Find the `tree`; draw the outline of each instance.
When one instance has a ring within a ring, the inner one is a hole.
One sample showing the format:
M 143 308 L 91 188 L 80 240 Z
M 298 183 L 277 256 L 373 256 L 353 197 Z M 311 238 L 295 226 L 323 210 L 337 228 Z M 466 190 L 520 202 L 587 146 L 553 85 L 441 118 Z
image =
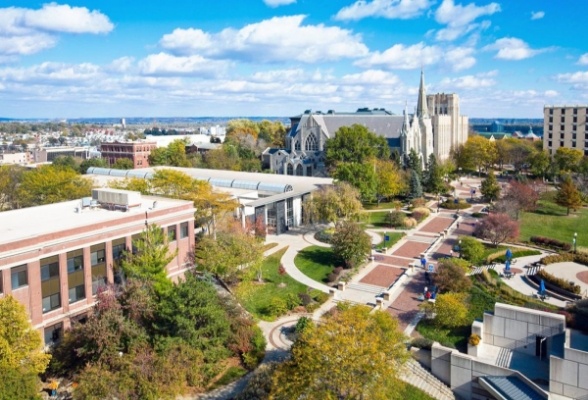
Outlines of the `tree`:
M 503 242 L 510 239 L 516 239 L 519 234 L 519 226 L 517 222 L 512 220 L 507 214 L 497 213 L 491 213 L 477 224 L 475 232 L 476 236 L 488 240 L 496 247 Z
M 491 202 L 497 199 L 500 195 L 501 188 L 496 179 L 495 175 L 493 171 L 489 171 L 487 178 L 482 181 L 480 190 L 485 199 Z
M 91 159 L 86 159 L 81 162 L 79 168 L 81 174 L 86 174 L 87 170 L 91 167 L 108 168 L 109 166 L 107 160 L 102 158 L 89 158 Z
M 326 164 L 328 168 L 336 167 L 339 162 L 363 164 L 373 158 L 388 159 L 390 155 L 390 149 L 385 138 L 369 131 L 367 127 L 357 124 L 350 126 L 343 126 L 337 130 L 334 137 L 327 140 L 325 144 L 325 150 Z
M 415 171 L 421 180 L 423 173 L 422 167 L 423 169 L 423 161 L 420 154 L 413 148 L 411 148 L 407 157 L 406 168 L 412 171 Z
M 557 204 L 567 209 L 567 216 L 572 208 L 574 211 L 582 205 L 582 201 L 580 193 L 569 175 L 566 175 L 559 186 L 555 200 Z
M 453 147 L 450 152 L 451 157 L 455 164 L 458 169 L 469 170 L 473 170 L 476 166 L 471 151 L 466 150 L 465 144 L 461 144 L 456 147 Z
M 503 212 L 509 210 L 509 215 L 512 213 L 515 219 L 519 218 L 520 211 L 531 211 L 535 209 L 537 205 L 537 201 L 539 200 L 539 192 L 543 188 L 536 184 L 532 186 L 528 184 L 516 181 L 512 181 L 504 194 L 503 199 L 507 204 L 498 208 Z
M 36 398 L 38 380 L 35 376 L 44 372 L 52 356 L 43 352 L 42 340 L 39 332 L 33 328 L 29 320 L 25 307 L 12 296 L 8 295 L 0 299 L 0 377 L 0 399 L 7 399 L 16 398 L 31 399 Z M 15 397 L 10 397 L 12 393 Z
M 565 147 L 559 147 L 554 155 L 554 159 L 560 171 L 565 172 L 575 172 L 578 168 L 581 161 L 583 157 L 582 151 L 577 149 L 573 149 Z
M 451 292 L 468 292 L 472 284 L 470 279 L 465 274 L 466 271 L 459 265 L 459 259 L 454 259 L 449 258 L 441 260 L 440 259 L 434 279 L 440 293 Z
M 441 169 L 434 154 L 431 154 L 428 161 L 427 166 L 427 170 L 424 177 L 424 187 L 426 191 L 430 193 L 437 194 L 441 193 L 445 188 L 445 183 L 443 180 L 443 174 Z
M 149 164 L 152 165 L 168 166 L 183 167 L 189 167 L 190 165 L 186 153 L 186 149 L 187 141 L 182 139 L 176 139 L 170 143 L 165 147 L 159 147 L 152 150 L 149 156 Z
M 482 136 L 476 135 L 474 136 L 470 136 L 464 146 L 463 150 L 465 153 L 464 158 L 472 160 L 472 164 L 476 166 L 479 172 L 483 169 L 488 170 L 493 165 L 497 158 L 497 152 L 495 144 Z
M 371 251 L 371 239 L 369 235 L 365 233 L 359 224 L 349 221 L 342 221 L 337 224 L 331 241 L 333 252 L 337 257 L 341 259 L 347 268 L 352 268 L 364 261 Z
M 49 164 L 24 172 L 18 191 L 21 203 L 24 207 L 56 203 L 63 201 L 77 199 L 91 195 L 92 181 L 86 178 L 81 176 L 75 171 L 68 168 L 57 168 L 50 165 Z
M 174 258 L 177 254 L 177 250 L 170 253 L 169 249 L 166 243 L 162 229 L 157 224 L 151 224 L 143 231 L 138 239 L 133 242 L 134 251 L 126 253 L 121 262 L 121 267 L 126 277 L 143 281 L 153 282 L 154 288 L 157 293 L 163 293 L 169 290 L 172 284 L 167 275 L 166 267 Z
M 459 243 L 460 251 L 460 256 L 475 265 L 477 265 L 483 261 L 484 252 L 485 252 L 483 244 L 474 238 L 466 236 L 459 237 L 460 245 Z
M 79 172 L 79 163 L 80 165 L 79 159 L 77 160 L 72 156 L 58 156 L 53 160 L 52 165 L 55 167 L 68 168 L 73 170 L 77 172 Z
M 439 294 L 436 298 L 434 306 L 435 318 L 435 323 L 444 327 L 455 327 L 467 325 L 468 321 L 467 293 L 451 293 Z
M 312 197 L 304 202 L 305 222 L 310 223 L 322 222 L 331 223 L 335 223 L 341 219 L 348 220 L 357 220 L 363 208 L 360 199 L 359 191 L 346 182 L 338 182 L 331 186 L 324 186 L 313 192 Z
M 412 198 L 420 198 L 423 196 L 423 192 L 419 176 L 417 172 L 413 169 L 410 173 L 409 190 L 409 196 Z
M 0 212 L 7 209 L 12 209 L 19 208 L 19 199 L 18 190 L 24 171 L 21 167 L 9 165 L 0 165 Z
M 292 349 L 292 357 L 278 366 L 272 380 L 272 398 L 278 400 L 304 398 L 329 399 L 385 399 L 396 398 L 402 387 L 398 378 L 402 366 L 408 358 L 403 335 L 399 332 L 397 320 L 387 313 L 382 311 L 371 313 L 371 309 L 365 306 L 347 306 L 325 319 L 322 323 L 309 326 L 301 332 Z
M 336 180 L 349 183 L 358 190 L 362 199 L 367 201 L 375 199 L 377 194 L 377 178 L 374 165 L 370 163 L 365 164 L 356 162 L 339 162 L 334 168 L 332 174 Z
M 550 169 L 551 159 L 547 151 L 543 150 L 542 151 L 538 151 L 531 155 L 531 157 L 529 161 L 530 163 L 531 170 L 534 175 L 542 177 L 543 180 L 545 180 L 545 177 Z
M 115 169 L 126 170 L 134 169 L 134 165 L 132 160 L 128 158 L 118 158 L 111 166 L 111 168 Z
M 381 160 L 379 159 L 375 161 L 376 165 L 378 204 L 382 197 L 390 199 L 391 198 L 398 195 L 406 190 L 406 186 L 405 177 L 403 173 L 395 162 L 387 160 Z

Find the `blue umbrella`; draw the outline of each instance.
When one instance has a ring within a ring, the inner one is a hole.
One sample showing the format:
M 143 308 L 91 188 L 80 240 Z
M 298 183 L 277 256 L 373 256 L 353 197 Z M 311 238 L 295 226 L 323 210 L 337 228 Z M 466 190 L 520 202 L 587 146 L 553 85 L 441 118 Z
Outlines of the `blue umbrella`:
M 512 253 L 510 249 L 507 249 L 506 253 L 505 254 L 506 259 L 509 260 L 512 258 Z
M 511 263 L 510 260 L 506 260 L 505 265 L 505 270 L 506 272 L 510 272 L 511 267 Z
M 540 281 L 540 285 L 539 292 L 541 295 L 545 294 L 546 290 L 545 285 L 545 283 L 543 279 Z

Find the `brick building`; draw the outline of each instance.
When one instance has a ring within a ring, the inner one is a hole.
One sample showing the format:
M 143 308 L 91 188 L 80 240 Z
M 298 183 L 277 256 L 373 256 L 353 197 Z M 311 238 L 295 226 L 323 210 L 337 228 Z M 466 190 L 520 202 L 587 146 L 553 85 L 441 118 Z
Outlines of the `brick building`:
M 156 224 L 162 227 L 171 251 L 178 250 L 178 254 L 167 267 L 168 275 L 173 279 L 183 274 L 187 269 L 186 258 L 194 243 L 194 211 L 193 202 L 156 197 L 142 196 L 137 192 L 108 189 L 94 189 L 92 198 L 83 199 L 0 213 L 0 296 L 11 294 L 26 306 L 34 327 L 42 332 L 48 345 L 59 339 L 62 332 L 71 325 L 72 320 L 84 318 L 95 303 L 95 295 L 99 287 L 115 281 L 115 267 L 123 251 L 132 249 L 133 240 L 139 237 L 147 224 Z
M 148 158 L 152 150 L 156 148 L 157 146 L 155 142 L 114 142 L 112 143 L 101 143 L 100 148 L 102 158 L 108 161 L 109 165 L 111 166 L 119 159 L 129 159 L 133 161 L 133 165 L 135 169 L 149 167 L 149 163 Z

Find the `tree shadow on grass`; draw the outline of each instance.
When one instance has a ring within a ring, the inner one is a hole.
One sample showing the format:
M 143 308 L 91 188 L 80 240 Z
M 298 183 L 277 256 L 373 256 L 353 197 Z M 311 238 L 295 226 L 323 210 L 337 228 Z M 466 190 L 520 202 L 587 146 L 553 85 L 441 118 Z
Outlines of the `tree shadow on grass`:
M 299 252 L 298 257 L 301 257 L 301 262 L 299 266 L 300 267 L 306 266 L 311 263 L 315 264 L 320 266 L 331 271 L 336 265 L 337 260 L 334 255 L 330 248 L 315 248 L 313 249 L 306 249 Z M 323 283 L 328 281 L 326 277 L 322 279 Z

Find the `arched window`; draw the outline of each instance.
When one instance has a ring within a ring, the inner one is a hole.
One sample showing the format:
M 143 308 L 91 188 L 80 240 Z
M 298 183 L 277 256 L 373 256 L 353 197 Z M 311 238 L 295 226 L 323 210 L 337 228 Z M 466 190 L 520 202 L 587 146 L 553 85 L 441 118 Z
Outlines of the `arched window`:
M 317 151 L 318 149 L 318 142 L 316 137 L 314 133 L 312 133 L 306 138 L 305 149 L 307 151 Z
M 303 168 L 301 164 L 298 164 L 296 168 L 296 175 L 299 176 L 303 176 Z
M 294 150 L 299 151 L 301 150 L 300 140 L 295 140 L 294 146 Z
M 293 165 L 292 164 L 288 164 L 287 167 L 287 175 L 294 175 L 293 169 Z

